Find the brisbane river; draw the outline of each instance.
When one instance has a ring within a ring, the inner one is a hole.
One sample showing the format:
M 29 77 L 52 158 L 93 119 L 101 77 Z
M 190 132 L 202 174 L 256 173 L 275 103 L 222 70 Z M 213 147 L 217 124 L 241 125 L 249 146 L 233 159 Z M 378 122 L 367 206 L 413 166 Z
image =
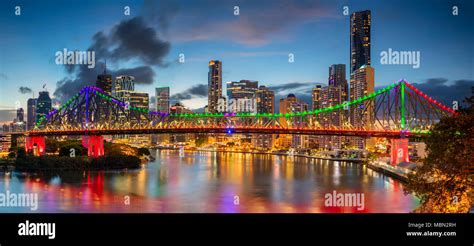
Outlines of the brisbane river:
M 361 164 L 294 157 L 260 154 L 201 152 L 185 152 L 183 158 L 175 150 L 151 150 L 156 159 L 145 164 L 139 170 L 74 172 L 52 172 L 32 174 L 13 172 L 0 172 L 0 193 L 27 193 L 38 194 L 37 209 L 22 207 L 0 207 L 0 213 L 24 212 L 69 213 L 121 213 L 241 213 L 353 213 L 408 213 L 417 207 L 419 200 L 411 194 L 405 195 L 401 182 L 367 168 Z M 325 195 L 335 193 L 355 193 L 364 195 L 364 205 L 362 210 L 355 207 L 333 207 L 325 205 Z

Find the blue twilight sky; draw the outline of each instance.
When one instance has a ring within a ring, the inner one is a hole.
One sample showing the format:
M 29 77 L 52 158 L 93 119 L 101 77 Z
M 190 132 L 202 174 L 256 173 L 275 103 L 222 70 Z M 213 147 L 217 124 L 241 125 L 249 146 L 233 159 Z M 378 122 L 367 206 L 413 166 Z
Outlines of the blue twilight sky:
M 114 75 L 128 73 L 137 79 L 136 90 L 154 94 L 154 87 L 170 86 L 173 99 L 182 101 L 189 108 L 200 108 L 207 104 L 207 99 L 203 92 L 207 83 L 208 60 L 217 59 L 223 61 L 223 82 L 244 79 L 258 80 L 260 84 L 275 88 L 278 98 L 292 92 L 304 99 L 309 98 L 310 88 L 316 83 L 327 84 L 328 68 L 331 64 L 344 63 L 349 69 L 349 15 L 344 15 L 344 6 L 348 7 L 350 13 L 368 9 L 372 11 L 372 65 L 375 69 L 376 87 L 381 87 L 403 78 L 413 83 L 417 83 L 419 88 L 449 104 L 451 99 L 461 100 L 470 93 L 470 89 L 474 84 L 474 62 L 473 1 L 456 0 L 356 1 L 222 0 L 190 0 L 142 1 L 120 0 L 82 1 L 76 0 L 64 1 L 54 0 L 35 1 L 10 0 L 0 2 L 0 110 L 0 121 L 9 120 L 1 117 L 18 105 L 25 107 L 27 98 L 37 94 L 45 83 L 47 90 L 60 101 L 77 92 L 82 86 L 95 83 L 95 76 L 104 69 L 102 63 L 106 58 L 108 71 Z M 55 52 L 65 50 L 92 50 L 96 52 L 96 69 L 88 69 L 85 65 L 68 68 L 55 63 Z M 421 55 L 421 67 L 415 70 L 411 65 L 380 65 L 380 53 L 389 49 L 400 51 L 419 51 Z M 288 63 L 288 53 L 294 53 L 295 63 Z M 185 55 L 185 63 L 177 63 L 180 52 Z M 130 16 L 124 15 L 124 6 L 130 6 Z M 15 6 L 21 7 L 21 15 L 15 15 Z M 234 15 L 234 6 L 239 6 L 239 16 Z M 458 6 L 458 15 L 453 15 L 453 6 Z

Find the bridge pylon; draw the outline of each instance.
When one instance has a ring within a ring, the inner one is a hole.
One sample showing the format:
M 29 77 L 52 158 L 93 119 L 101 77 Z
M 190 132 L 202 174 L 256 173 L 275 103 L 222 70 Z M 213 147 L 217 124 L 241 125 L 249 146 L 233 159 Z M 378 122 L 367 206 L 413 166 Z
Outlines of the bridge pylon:
M 88 149 L 88 156 L 91 157 L 97 157 L 102 156 L 105 154 L 104 149 L 104 140 L 103 136 L 99 135 L 86 135 L 82 136 L 82 143 L 84 147 Z

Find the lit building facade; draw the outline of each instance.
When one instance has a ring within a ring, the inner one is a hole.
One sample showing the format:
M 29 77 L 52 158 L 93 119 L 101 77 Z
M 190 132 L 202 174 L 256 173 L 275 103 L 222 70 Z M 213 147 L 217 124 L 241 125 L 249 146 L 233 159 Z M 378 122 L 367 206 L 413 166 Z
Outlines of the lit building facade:
M 170 111 L 170 87 L 160 87 L 155 89 L 156 106 L 156 110 L 160 112 L 169 113 Z
M 40 91 L 39 94 L 37 101 L 36 112 L 36 122 L 42 117 L 48 114 L 52 107 L 52 101 L 49 95 L 49 92 L 47 91 Z
M 112 96 L 120 100 L 125 101 L 129 101 L 130 94 L 134 91 L 134 82 L 135 78 L 132 76 L 125 75 L 121 75 L 121 76 L 116 77 L 113 88 L 112 89 Z
M 350 37 L 351 63 L 351 68 L 350 73 L 352 73 L 364 65 L 369 66 L 371 65 L 370 51 L 371 45 L 371 37 L 370 33 L 371 29 L 371 13 L 369 9 L 365 11 L 355 12 L 351 15 L 350 23 L 351 33 Z
M 350 99 L 351 101 L 368 95 L 374 92 L 374 69 L 369 66 L 363 66 L 351 74 L 350 83 Z M 358 128 L 371 128 L 375 122 L 375 100 L 373 99 L 358 104 L 354 104 L 350 106 L 350 122 L 353 127 Z M 361 149 L 365 148 L 365 143 L 364 139 L 360 138 L 355 138 L 352 144 L 356 147 Z
M 212 60 L 209 62 L 208 83 L 208 111 L 212 113 L 216 113 L 217 111 L 219 98 L 223 97 L 222 96 L 222 62 L 217 60 Z
M 262 85 L 260 86 L 256 92 L 257 110 L 258 113 L 274 113 L 275 105 L 275 93 L 267 87 Z M 257 148 L 262 149 L 268 150 L 273 148 L 275 136 L 273 135 L 255 135 L 253 139 L 254 143 Z
M 36 115 L 37 99 L 35 98 L 29 98 L 27 101 L 27 130 L 35 129 L 34 128 L 36 119 Z

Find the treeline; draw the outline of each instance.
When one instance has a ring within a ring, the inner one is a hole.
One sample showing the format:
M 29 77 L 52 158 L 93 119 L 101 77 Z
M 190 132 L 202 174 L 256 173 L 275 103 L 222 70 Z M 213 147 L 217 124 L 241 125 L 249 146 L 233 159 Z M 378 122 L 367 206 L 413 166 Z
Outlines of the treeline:
M 64 156 L 39 156 L 25 155 L 27 156 L 18 157 L 15 161 L 15 170 L 21 171 L 38 170 L 47 170 L 51 169 L 60 170 L 101 170 L 124 169 L 132 169 L 140 167 L 141 161 L 138 157 L 126 155 L 110 155 L 94 158 L 83 156 L 74 157 Z

